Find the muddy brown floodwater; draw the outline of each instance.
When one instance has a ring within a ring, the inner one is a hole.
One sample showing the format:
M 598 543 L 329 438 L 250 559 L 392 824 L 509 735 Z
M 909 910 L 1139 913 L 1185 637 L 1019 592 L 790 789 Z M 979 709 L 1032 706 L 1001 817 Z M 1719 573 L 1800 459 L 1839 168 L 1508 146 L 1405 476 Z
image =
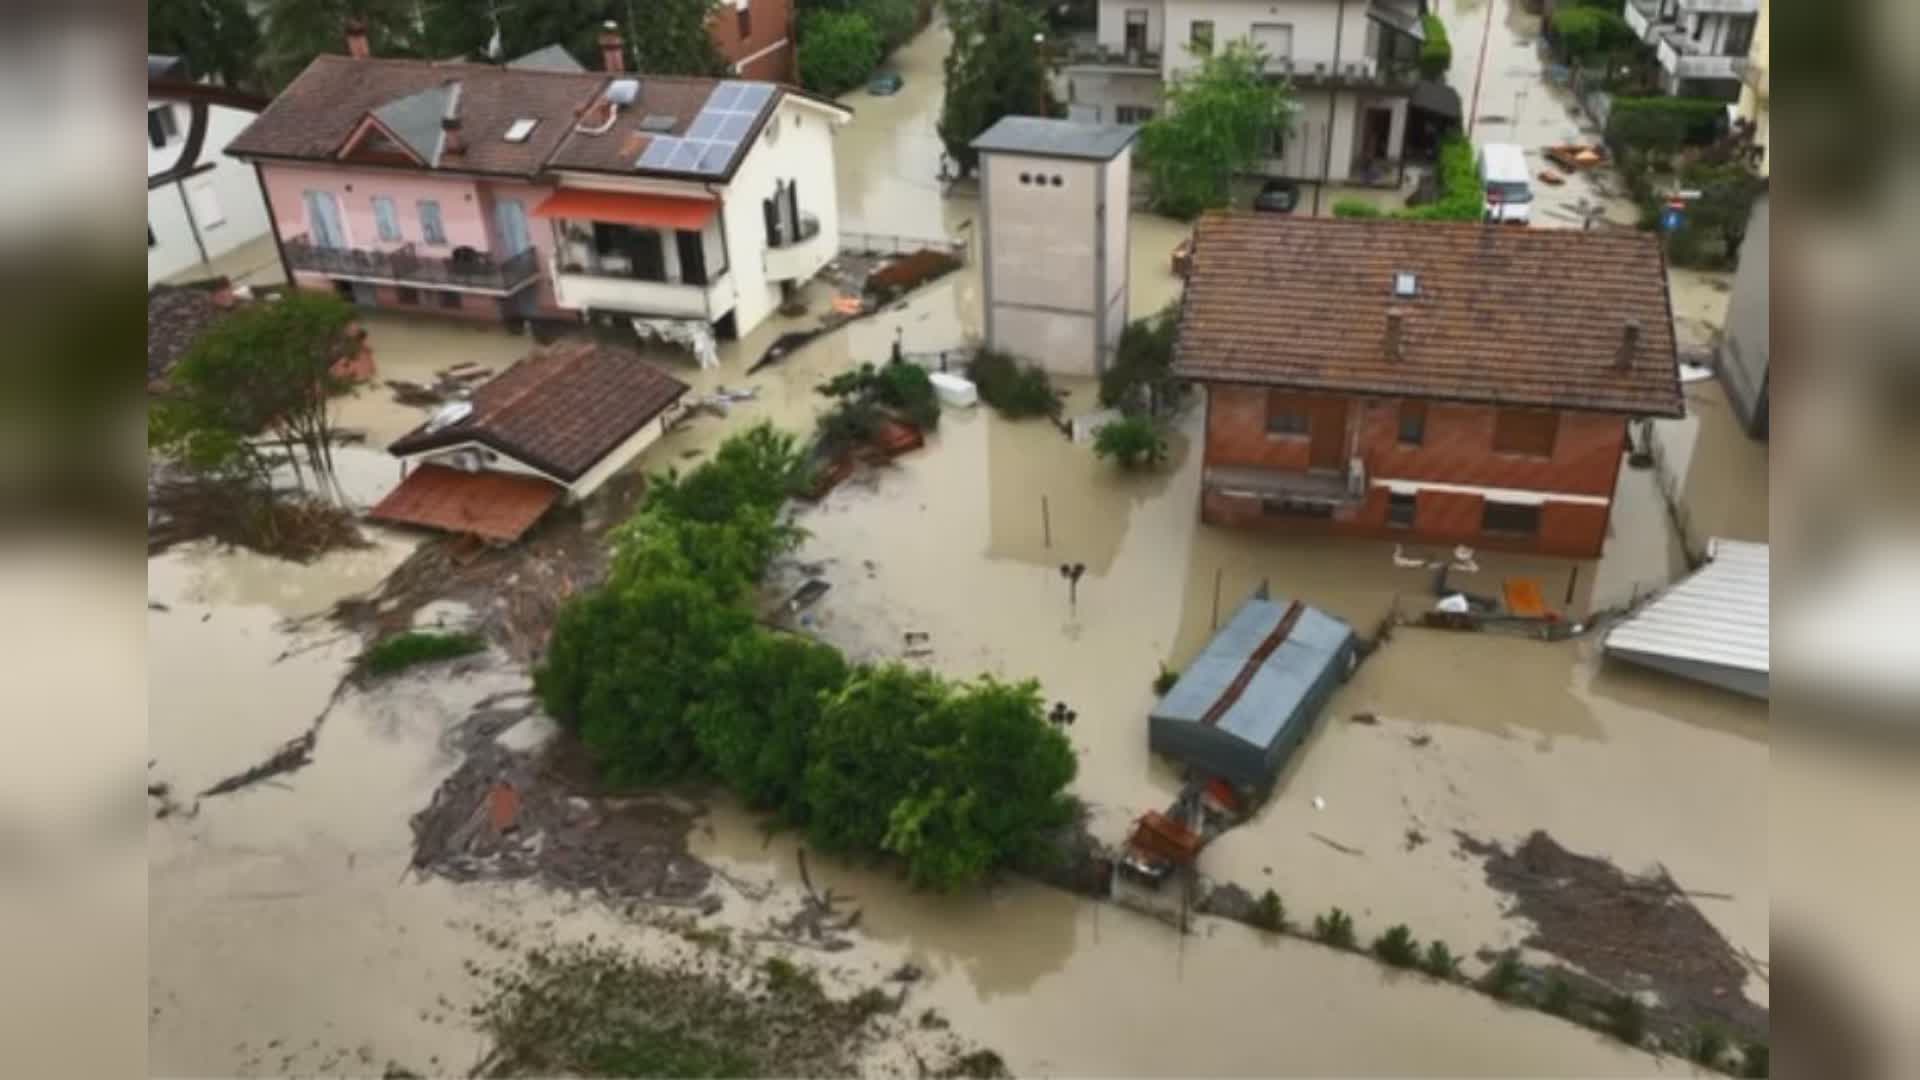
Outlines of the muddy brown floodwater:
M 480 929 L 608 940 L 656 956 L 685 945 L 671 929 L 536 885 L 413 876 L 410 820 L 461 762 L 455 731 L 484 698 L 525 689 L 526 675 L 498 651 L 333 695 L 360 644 L 313 614 L 373 587 L 418 540 L 373 529 L 374 546 L 297 566 L 191 544 L 149 561 L 153 780 L 187 793 L 248 766 L 325 713 L 308 767 L 149 824 L 151 1069 L 165 1075 L 377 1070 L 389 1060 L 432 1073 L 463 1070 L 484 1050 L 459 1011 L 481 991 L 466 966 L 489 960 Z M 1561 643 L 1402 629 L 1338 692 L 1266 807 L 1205 852 L 1207 876 L 1279 893 L 1297 920 L 1336 904 L 1354 913 L 1363 940 L 1397 921 L 1464 954 L 1525 939 L 1529 928 L 1446 839 L 1456 830 L 1509 847 L 1539 829 L 1568 849 L 1637 872 L 1659 863 L 1684 888 L 1731 897 L 1698 901 L 1703 915 L 1737 947 L 1767 958 L 1766 707 L 1602 662 L 1590 638 Z M 1258 583 L 1330 609 L 1368 635 L 1393 606 L 1425 603 L 1431 571 L 1398 566 L 1391 545 L 1283 541 L 1197 523 L 1199 409 L 1178 420 L 1166 469 L 1122 477 L 1043 423 L 1009 423 L 984 410 L 949 412 L 925 449 L 846 484 L 797 519 L 810 535 L 797 555 L 833 587 L 809 612 L 812 632 L 866 658 L 902 658 L 907 630 L 925 634 L 932 651 L 909 660 L 957 676 L 1032 677 L 1080 714 L 1071 732 L 1095 832 L 1112 842 L 1136 813 L 1166 804 L 1178 778 L 1147 753 L 1145 716 L 1157 667 L 1182 665 Z M 814 884 L 853 898 L 865 914 L 847 952 L 805 955 L 845 991 L 911 962 L 927 970 L 908 1007 L 933 1006 L 1021 1073 L 1135 1075 L 1273 1074 L 1640 1075 L 1679 1069 L 1568 1024 L 1342 954 L 1209 918 L 1184 939 L 1156 922 L 1025 882 L 949 899 L 910 891 L 892 874 L 815 858 Z M 745 370 L 779 334 L 813 326 L 831 290 L 813 286 L 808 317 L 770 319 L 708 371 L 677 368 L 698 389 L 756 387 L 759 397 L 674 430 L 633 466 L 649 472 L 697 460 L 727 434 L 759 420 L 804 430 L 820 405 L 813 384 L 858 362 L 883 360 L 897 333 L 909 350 L 951 347 L 979 332 L 979 271 L 972 264 L 878 315 L 821 338 L 752 377 Z M 836 143 L 845 228 L 908 235 L 967 235 L 978 205 L 939 192 L 935 133 L 945 32 L 934 28 L 894 58 L 907 87 L 893 98 L 851 97 L 858 113 Z M 1577 615 L 1669 580 L 1682 562 L 1653 474 L 1626 471 L 1606 555 L 1594 562 L 1485 558 L 1456 584 L 1492 593 L 1505 575 L 1528 574 Z M 716 924 L 747 934 L 792 915 L 799 902 L 794 837 L 764 836 L 754 818 L 720 798 L 693 828 L 692 853 L 718 867 Z M 422 382 L 458 362 L 504 367 L 531 339 L 384 315 L 368 320 L 382 375 Z M 426 415 L 376 386 L 346 404 L 341 423 L 367 431 L 372 447 L 343 468 L 371 492 L 395 473 L 376 448 Z M 1131 313 L 1148 314 L 1178 294 L 1166 259 L 1185 226 L 1135 214 Z M 1685 471 L 1728 469 L 1752 486 L 1754 462 L 1705 413 Z M 1477 4 L 1443 7 L 1455 36 L 1457 84 L 1478 47 Z M 1072 608 L 1057 566 L 1088 565 Z M 1516 32 L 1497 15 L 1493 27 L 1515 69 Z M 1092 386 L 1071 385 L 1070 414 L 1092 408 Z M 1542 88 L 1520 106 L 1526 124 L 1550 99 Z M 1499 75 L 1483 112 L 1522 77 Z M 796 583 L 791 565 L 768 584 L 772 595 Z

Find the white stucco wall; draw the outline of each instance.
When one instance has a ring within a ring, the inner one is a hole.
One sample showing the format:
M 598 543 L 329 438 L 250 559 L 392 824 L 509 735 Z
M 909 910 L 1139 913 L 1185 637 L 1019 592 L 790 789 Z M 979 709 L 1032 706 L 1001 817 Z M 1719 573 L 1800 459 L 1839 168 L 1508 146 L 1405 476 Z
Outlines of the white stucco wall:
M 149 227 L 156 241 L 148 250 L 148 284 L 187 271 L 200 262 L 201 254 L 186 207 L 182 205 L 183 188 L 208 259 L 216 258 L 267 234 L 271 226 L 252 166 L 224 155 L 225 146 L 252 121 L 254 113 L 212 105 L 208 110 L 208 128 L 198 162 L 213 164 L 213 168 L 188 179 L 180 185 L 165 185 L 148 191 Z M 149 101 L 148 108 L 171 107 L 177 132 L 162 149 L 148 144 L 148 176 L 164 171 L 176 164 L 188 140 L 192 110 L 186 105 Z
M 1146 13 L 1148 51 L 1159 51 L 1164 43 L 1165 7 L 1161 0 L 1100 0 L 1097 16 L 1097 40 L 1108 49 L 1118 52 L 1124 49 L 1126 18 L 1129 11 L 1142 11 Z
M 1371 40 L 1366 0 L 1347 0 L 1343 27 L 1339 0 L 1168 0 L 1163 0 L 1166 47 L 1163 52 L 1163 73 L 1168 76 L 1198 66 L 1198 61 L 1188 49 L 1193 21 L 1212 20 L 1216 50 L 1235 38 L 1251 38 L 1254 24 L 1284 24 L 1292 26 L 1292 56 L 1296 70 L 1311 70 L 1315 62 L 1326 62 L 1331 70 L 1335 55 L 1336 29 L 1340 29 L 1338 49 L 1341 67 L 1357 62 L 1370 71 L 1372 64 L 1367 46 Z
M 780 180 L 796 184 L 799 210 L 820 219 L 821 265 L 839 250 L 839 224 L 833 124 L 826 109 L 785 94 L 725 191 L 722 211 L 737 295 L 735 316 L 738 333 L 745 336 L 780 304 L 780 288 L 768 280 L 765 269 L 766 232 L 762 201 L 773 195 Z
M 1096 317 L 1092 313 L 1076 315 L 1047 310 L 996 305 L 993 317 L 993 346 L 1012 354 L 1025 363 L 1035 364 L 1055 375 L 1091 377 L 1096 374 Z
M 568 501 L 577 501 L 590 495 L 660 439 L 675 408 L 671 408 L 645 424 L 571 484 L 564 484 L 558 478 L 477 442 L 462 443 L 451 447 L 402 456 L 403 471 L 410 472 L 416 465 L 428 463 L 459 467 L 454 463 L 464 455 L 478 454 L 487 471 L 544 479 L 566 488 Z

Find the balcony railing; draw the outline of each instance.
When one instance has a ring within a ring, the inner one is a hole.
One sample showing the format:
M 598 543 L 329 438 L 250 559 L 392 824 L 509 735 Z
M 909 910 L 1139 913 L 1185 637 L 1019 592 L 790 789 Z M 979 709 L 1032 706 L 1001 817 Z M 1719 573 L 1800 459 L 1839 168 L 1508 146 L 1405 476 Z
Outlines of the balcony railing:
M 724 272 L 705 284 L 662 281 L 635 277 L 630 274 L 610 274 L 579 266 L 558 266 L 554 279 L 556 301 L 562 307 L 574 310 L 612 311 L 650 317 L 699 318 L 712 323 L 735 305 L 736 295 L 731 276 Z
M 1685 12 L 1707 13 L 1737 15 L 1757 15 L 1762 7 L 1761 0 L 1677 0 L 1679 9 Z
M 820 221 L 816 215 L 802 212 L 795 228 L 775 237 L 769 247 L 773 249 L 779 249 L 806 243 L 820 233 Z
M 1307 89 L 1333 88 L 1350 89 L 1378 88 L 1383 89 L 1409 89 L 1420 80 L 1417 62 L 1413 60 L 1386 60 L 1375 58 L 1345 60 L 1337 65 L 1328 60 L 1308 60 L 1296 58 L 1269 58 L 1263 70 L 1266 77 L 1289 79 L 1295 86 Z
M 1695 47 L 1691 40 L 1678 35 L 1666 35 L 1655 48 L 1660 67 L 1680 79 L 1738 79 L 1744 66 L 1745 57 L 1720 54 L 1705 54 L 1693 51 Z
M 768 279 L 775 282 L 804 280 L 815 275 L 836 252 L 831 249 L 822 235 L 819 219 L 814 215 L 801 213 L 795 228 L 777 236 L 763 255 L 764 268 Z
M 1085 67 L 1098 67 L 1157 72 L 1161 67 L 1162 55 L 1160 50 L 1141 48 L 1116 48 L 1087 38 L 1074 38 L 1065 45 L 1065 63 Z
M 304 235 L 288 240 L 283 247 L 293 270 L 322 274 L 336 278 L 430 286 L 509 295 L 539 276 L 540 264 L 536 251 L 530 248 L 503 260 L 472 249 L 457 249 L 452 257 L 422 256 L 410 244 L 392 251 L 316 246 Z
M 1356 457 L 1342 470 L 1294 471 L 1232 466 L 1210 466 L 1203 471 L 1203 486 L 1226 495 L 1282 501 L 1294 501 L 1329 504 L 1347 504 L 1361 501 L 1366 497 L 1367 483 L 1365 465 Z

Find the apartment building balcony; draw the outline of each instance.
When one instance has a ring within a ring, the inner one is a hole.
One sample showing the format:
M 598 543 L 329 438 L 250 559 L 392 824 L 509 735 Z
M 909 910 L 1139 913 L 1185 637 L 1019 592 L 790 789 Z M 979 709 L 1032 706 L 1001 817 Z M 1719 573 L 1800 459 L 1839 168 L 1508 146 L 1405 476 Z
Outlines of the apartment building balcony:
M 1300 89 L 1338 89 L 1371 90 L 1387 93 L 1410 93 L 1421 78 L 1416 61 L 1367 58 L 1344 60 L 1337 65 L 1328 59 L 1283 58 L 1268 58 L 1263 72 L 1268 78 L 1286 80 Z
M 1680 80 L 1738 80 L 1745 65 L 1743 56 L 1704 53 L 1696 51 L 1691 40 L 1677 34 L 1661 36 L 1656 48 L 1656 54 L 1661 68 L 1670 75 Z
M 1162 64 L 1162 51 L 1138 45 L 1117 47 L 1100 42 L 1092 32 L 1081 32 L 1069 36 L 1062 46 L 1061 66 L 1091 73 L 1136 74 L 1159 74 Z
M 1203 473 L 1203 488 L 1222 495 L 1282 503 L 1292 502 L 1333 506 L 1363 502 L 1367 494 L 1366 470 L 1360 458 L 1353 458 L 1345 469 L 1319 469 L 1297 471 L 1238 466 L 1208 466 Z
M 668 280 L 655 274 L 635 271 L 609 262 L 590 264 L 568 264 L 558 267 L 554 276 L 555 299 L 560 306 L 574 310 L 616 311 L 643 317 L 698 318 L 713 323 L 735 306 L 736 290 L 730 275 L 724 273 L 704 283 Z
M 835 253 L 827 237 L 823 233 L 819 219 L 815 215 L 802 213 L 794 226 L 776 235 L 764 254 L 764 266 L 767 279 L 773 282 L 806 280 L 816 274 Z
M 500 296 L 511 295 L 535 280 L 540 274 L 539 256 L 532 248 L 504 259 L 470 248 L 457 248 L 447 257 L 419 254 L 412 243 L 391 251 L 316 246 L 307 235 L 287 239 L 283 246 L 291 270 L 325 275 L 336 279 L 403 286 L 419 286 Z
M 1678 11 L 1692 13 L 1736 15 L 1759 15 L 1762 5 L 1762 0 L 1677 0 Z

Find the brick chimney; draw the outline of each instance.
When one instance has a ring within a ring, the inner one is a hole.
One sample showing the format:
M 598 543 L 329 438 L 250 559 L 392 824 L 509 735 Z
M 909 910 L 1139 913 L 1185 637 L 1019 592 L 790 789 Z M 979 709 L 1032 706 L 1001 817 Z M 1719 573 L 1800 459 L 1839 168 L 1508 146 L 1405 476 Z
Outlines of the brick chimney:
M 443 116 L 441 124 L 443 135 L 441 153 L 443 157 L 464 154 L 465 147 L 461 129 L 460 105 L 462 90 L 462 84 L 456 81 L 451 83 L 451 90 L 447 110 Z
M 1615 367 L 1621 371 L 1630 370 L 1638 350 L 1641 334 L 1641 323 L 1636 319 L 1628 319 L 1623 326 L 1620 344 L 1616 357 Z
M 1386 324 L 1384 350 L 1389 361 L 1398 362 L 1404 359 L 1404 327 L 1405 319 L 1404 312 L 1398 308 L 1389 308 L 1386 313 Z
M 600 46 L 603 71 L 617 73 L 624 71 L 624 42 L 617 23 L 613 20 L 606 20 L 597 39 Z
M 367 24 L 364 18 L 357 16 L 350 16 L 345 23 L 345 34 L 349 56 L 358 59 L 364 59 L 371 56 Z

